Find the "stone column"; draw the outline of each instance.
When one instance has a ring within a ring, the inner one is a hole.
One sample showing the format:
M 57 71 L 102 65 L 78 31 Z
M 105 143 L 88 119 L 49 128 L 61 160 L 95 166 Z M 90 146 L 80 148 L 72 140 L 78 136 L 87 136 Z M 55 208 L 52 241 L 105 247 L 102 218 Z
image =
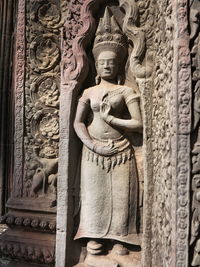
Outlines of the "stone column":
M 8 181 L 8 176 L 11 170 L 11 165 L 7 163 L 10 162 L 9 153 L 10 149 L 12 149 L 13 142 L 12 119 L 12 100 L 11 96 L 12 86 L 13 54 L 14 32 L 14 24 L 16 15 L 16 11 L 15 6 L 16 5 L 15 1 L 1 1 L 0 8 L 1 13 L 0 30 L 0 40 L 1 44 L 0 49 L 0 96 L 1 115 L 0 122 L 1 127 L 0 142 L 0 192 L 0 212 L 2 216 L 5 211 L 5 201 L 8 197 L 8 192 L 10 189 L 10 185 Z

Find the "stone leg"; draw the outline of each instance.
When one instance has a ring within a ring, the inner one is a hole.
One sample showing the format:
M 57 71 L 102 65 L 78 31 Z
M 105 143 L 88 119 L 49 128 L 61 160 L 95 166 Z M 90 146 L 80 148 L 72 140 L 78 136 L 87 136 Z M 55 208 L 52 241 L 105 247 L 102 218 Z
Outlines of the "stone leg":
M 88 240 L 87 246 L 87 250 L 88 254 L 94 255 L 98 255 L 102 253 L 103 249 L 103 247 L 102 243 L 94 239 L 93 239 L 89 241 Z

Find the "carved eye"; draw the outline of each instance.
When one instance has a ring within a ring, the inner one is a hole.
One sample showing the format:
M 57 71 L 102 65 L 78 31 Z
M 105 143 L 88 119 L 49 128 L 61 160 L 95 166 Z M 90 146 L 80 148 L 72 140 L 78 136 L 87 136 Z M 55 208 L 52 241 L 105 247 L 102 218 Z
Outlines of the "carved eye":
M 104 61 L 103 60 L 99 60 L 98 63 L 100 65 L 104 65 Z
M 109 65 L 115 65 L 115 60 L 112 59 L 112 60 L 107 61 L 109 62 Z

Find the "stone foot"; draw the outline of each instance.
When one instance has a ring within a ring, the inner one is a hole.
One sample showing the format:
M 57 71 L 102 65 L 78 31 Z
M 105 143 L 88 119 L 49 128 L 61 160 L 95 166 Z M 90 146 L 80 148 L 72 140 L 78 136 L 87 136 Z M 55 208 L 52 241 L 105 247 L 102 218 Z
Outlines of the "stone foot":
M 117 263 L 121 266 L 119 267 L 142 267 L 141 262 L 141 258 L 140 256 L 142 255 L 135 255 L 135 253 L 131 253 L 131 252 L 127 255 L 119 255 L 115 254 L 112 252 L 110 256 L 111 256 L 114 261 L 119 262 Z M 139 254 L 141 254 L 140 252 Z
M 124 255 L 128 255 L 129 253 L 128 249 L 121 244 L 118 243 L 113 246 L 112 253 L 116 254 L 117 255 L 123 256 Z
M 88 267 L 120 267 L 120 266 L 117 261 L 113 260 L 106 256 L 97 256 L 88 254 L 84 262 L 84 265 Z

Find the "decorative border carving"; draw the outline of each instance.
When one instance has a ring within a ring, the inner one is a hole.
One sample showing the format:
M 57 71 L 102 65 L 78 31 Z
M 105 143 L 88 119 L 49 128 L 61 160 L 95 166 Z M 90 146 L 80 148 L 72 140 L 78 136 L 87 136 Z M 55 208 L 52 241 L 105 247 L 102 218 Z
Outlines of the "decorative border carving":
M 199 91 L 200 93 L 199 84 L 200 76 L 199 69 L 200 65 L 199 48 L 200 35 L 199 32 L 200 22 L 199 18 L 200 10 L 200 2 L 195 0 L 191 2 L 190 11 L 190 37 L 192 69 L 192 87 L 193 101 L 192 105 L 193 111 L 193 120 L 191 138 L 191 158 L 192 156 L 191 165 L 191 203 L 190 212 L 191 216 L 190 229 L 190 252 L 191 266 L 199 266 L 200 262 L 199 249 L 200 251 L 200 241 L 199 237 L 200 229 L 200 208 L 199 191 L 200 183 L 200 165 L 199 158 L 200 160 L 199 141 L 200 134 L 199 109 Z
M 38 216 L 33 217 L 24 215 L 24 216 L 9 214 L 7 214 L 2 217 L 1 216 L 0 223 L 2 224 L 6 224 L 11 227 L 13 226 L 24 227 L 29 229 L 27 230 L 35 230 L 47 232 L 55 232 L 56 228 L 56 223 L 55 219 L 51 219 L 44 216 L 45 217 L 36 217 Z
M 176 18 L 175 29 L 176 34 L 175 55 L 177 67 L 175 65 L 175 73 L 174 82 L 176 90 L 175 89 L 176 94 L 174 96 L 177 102 L 177 109 L 176 111 L 178 115 L 177 121 L 178 125 L 174 124 L 174 130 L 177 135 L 177 139 L 174 145 L 174 153 L 178 153 L 177 158 L 176 175 L 177 179 L 174 181 L 176 188 L 177 195 L 176 206 L 176 227 L 177 231 L 176 238 L 176 266 L 181 267 L 188 266 L 189 262 L 188 263 L 189 254 L 188 256 L 189 246 L 189 227 L 190 195 L 190 142 L 191 120 L 191 71 L 189 43 L 190 42 L 188 30 L 188 19 L 187 15 L 188 5 L 188 0 L 178 0 L 175 7 L 174 14 Z
M 33 262 L 38 263 L 47 264 L 51 266 L 55 261 L 54 250 L 52 247 L 48 247 L 35 245 L 24 243 L 15 242 L 9 241 L 0 241 L 0 255 L 6 257 L 8 256 L 14 258 L 21 260 L 24 259 L 24 260 Z
M 173 178 L 172 171 L 172 165 L 174 161 L 172 157 L 172 140 L 174 133 L 172 127 L 173 116 L 171 110 L 174 105 L 172 102 L 172 90 L 173 86 L 172 82 L 173 57 L 174 47 L 173 11 L 172 1 L 157 1 L 156 10 L 156 20 L 153 40 L 154 48 L 155 50 L 152 87 L 152 109 L 151 113 L 152 119 L 152 125 L 150 125 L 152 132 L 151 139 L 152 137 L 152 155 L 153 181 L 151 187 L 152 191 L 149 191 L 150 198 L 153 198 L 153 204 L 148 206 L 152 211 L 152 236 L 150 238 L 152 247 L 151 248 L 151 261 L 152 266 L 174 266 L 175 257 L 172 253 L 173 223 L 172 206 L 174 202 L 172 200 L 173 193 L 172 188 L 172 182 Z
M 19 0 L 18 7 L 18 16 L 16 36 L 17 36 L 16 43 L 16 50 L 15 65 L 16 63 L 15 72 L 15 80 L 14 84 L 15 92 L 15 135 L 14 142 L 15 140 L 14 154 L 14 158 L 19 160 L 15 161 L 14 170 L 15 177 L 13 178 L 14 186 L 12 194 L 16 197 L 22 197 L 22 192 L 23 184 L 22 186 L 23 168 L 23 149 L 24 127 L 24 92 L 25 70 L 25 58 L 26 54 L 25 39 L 25 0 Z

